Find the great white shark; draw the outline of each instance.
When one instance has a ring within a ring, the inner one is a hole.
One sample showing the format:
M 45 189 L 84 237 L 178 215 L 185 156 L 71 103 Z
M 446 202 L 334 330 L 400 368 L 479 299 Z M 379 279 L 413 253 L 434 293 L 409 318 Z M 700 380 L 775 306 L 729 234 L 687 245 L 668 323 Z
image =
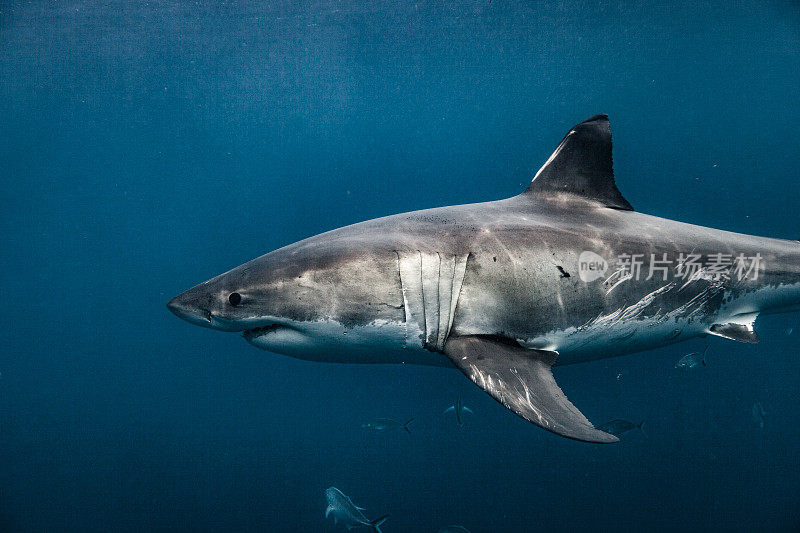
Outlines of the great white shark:
M 371 220 L 336 229 L 278 249 L 206 281 L 168 301 L 169 310 L 191 323 L 223 331 L 242 332 L 245 339 L 259 348 L 307 360 L 352 363 L 405 363 L 456 366 L 481 388 L 518 415 L 558 435 L 589 442 L 615 442 L 618 438 L 595 428 L 567 398 L 554 379 L 551 367 L 623 355 L 710 334 L 751 344 L 759 341 L 753 326 L 758 315 L 800 309 L 800 242 L 716 230 L 635 212 L 616 187 L 613 173 L 611 135 L 607 115 L 598 115 L 572 127 L 523 193 L 504 200 L 428 209 Z

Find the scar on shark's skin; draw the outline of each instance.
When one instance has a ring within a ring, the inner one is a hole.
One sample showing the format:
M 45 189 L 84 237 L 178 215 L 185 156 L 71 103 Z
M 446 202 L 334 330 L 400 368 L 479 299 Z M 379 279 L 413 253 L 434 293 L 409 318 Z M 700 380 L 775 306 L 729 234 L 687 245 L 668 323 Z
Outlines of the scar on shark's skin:
M 513 412 L 551 432 L 571 439 L 601 443 L 617 441 L 617 437 L 596 428 L 568 399 L 556 382 L 551 367 L 629 354 L 709 335 L 746 343 L 759 342 L 753 326 L 759 314 L 800 310 L 800 242 L 731 233 L 637 213 L 616 186 L 613 169 L 611 133 L 607 115 L 597 115 L 571 128 L 523 193 L 508 199 L 405 213 L 358 223 L 306 239 L 266 254 L 174 297 L 167 305 L 176 315 L 196 325 L 240 334 L 256 347 L 306 360 L 346 363 L 381 363 L 453 366 Z M 701 268 L 690 272 L 690 255 L 706 257 L 758 257 L 763 261 L 752 276 Z M 640 269 L 605 271 L 612 260 L 625 256 L 642 258 Z M 350 501 L 334 488 L 329 496 L 337 509 Z M 657 272 L 653 258 L 672 258 L 672 267 Z M 369 522 L 350 509 L 352 525 Z M 581 263 L 584 254 L 595 259 Z

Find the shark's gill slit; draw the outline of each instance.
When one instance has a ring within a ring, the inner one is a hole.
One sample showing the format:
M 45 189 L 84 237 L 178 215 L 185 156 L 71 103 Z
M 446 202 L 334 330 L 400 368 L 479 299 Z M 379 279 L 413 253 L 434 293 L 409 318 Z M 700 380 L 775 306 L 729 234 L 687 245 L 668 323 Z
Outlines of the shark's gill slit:
M 453 323 L 454 314 L 465 273 L 468 255 L 447 255 L 437 252 L 414 251 L 410 252 L 396 251 L 406 318 L 407 342 L 411 343 L 417 338 L 422 345 L 415 345 L 434 351 L 442 351 Z
M 441 258 L 443 254 L 439 254 L 440 266 L 438 290 L 439 300 L 439 312 L 438 335 L 436 341 L 436 346 L 443 346 L 451 323 L 450 316 L 450 311 L 454 278 L 455 274 L 455 256 Z
M 457 255 L 454 257 L 455 265 L 452 285 L 450 302 L 449 321 L 444 340 L 446 340 L 452 327 L 466 271 L 467 266 L 471 253 L 468 253 L 463 255 Z
M 425 341 L 426 347 L 435 348 L 439 335 L 438 329 L 439 325 L 439 288 L 440 266 L 440 257 L 438 253 L 421 253 L 423 297 L 423 301 L 425 309 Z
M 406 323 L 409 319 L 407 308 L 407 301 L 405 293 L 405 289 L 403 284 L 402 279 L 400 263 L 400 254 L 397 250 L 393 250 L 396 257 L 396 263 L 399 280 L 400 278 L 401 294 L 403 302 L 402 306 L 403 312 L 403 322 Z
M 425 281 L 424 277 L 425 267 L 426 266 L 423 260 L 423 254 L 419 249 L 416 253 L 419 260 L 419 273 L 418 271 L 420 293 L 421 307 L 421 313 L 422 319 L 420 326 L 422 333 L 421 339 L 422 339 L 423 346 L 427 346 L 428 331 L 427 324 L 427 317 L 425 297 Z M 430 295 L 428 295 L 429 299 Z

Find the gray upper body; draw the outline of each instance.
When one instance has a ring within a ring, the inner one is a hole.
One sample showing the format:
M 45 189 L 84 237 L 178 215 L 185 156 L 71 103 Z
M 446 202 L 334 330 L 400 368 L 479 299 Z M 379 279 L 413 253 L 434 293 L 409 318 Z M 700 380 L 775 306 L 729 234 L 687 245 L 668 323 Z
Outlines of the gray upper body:
M 553 379 L 550 367 L 631 353 L 709 334 L 746 342 L 758 342 L 752 324 L 759 313 L 795 310 L 800 302 L 800 243 L 734 233 L 659 218 L 634 211 L 615 186 L 611 161 L 611 140 L 607 117 L 599 115 L 573 127 L 524 193 L 509 199 L 417 211 L 367 221 L 308 238 L 255 259 L 183 293 L 167 304 L 177 315 L 199 325 L 229 331 L 243 331 L 248 342 L 268 350 L 310 360 L 367 363 L 411 363 L 455 366 L 514 412 L 543 427 L 567 437 L 596 442 L 613 442 L 615 437 L 596 430 L 564 396 Z M 759 258 L 755 271 L 744 277 L 703 268 L 681 278 L 675 271 L 687 255 Z M 608 266 L 631 254 L 642 258 L 641 277 Z M 607 262 L 599 277 L 586 276 L 585 254 Z M 671 268 L 650 270 L 654 258 L 667 260 Z

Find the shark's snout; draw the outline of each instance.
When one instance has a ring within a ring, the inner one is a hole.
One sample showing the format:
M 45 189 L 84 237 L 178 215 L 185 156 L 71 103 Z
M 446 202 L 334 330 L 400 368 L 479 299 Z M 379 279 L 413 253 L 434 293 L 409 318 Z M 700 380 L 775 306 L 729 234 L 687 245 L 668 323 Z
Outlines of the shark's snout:
M 243 331 L 252 327 L 260 327 L 264 325 L 263 321 L 241 314 L 236 315 L 235 310 L 241 302 L 241 294 L 225 290 L 209 289 L 207 282 L 186 291 L 171 299 L 167 304 L 167 308 L 177 316 L 182 319 L 193 324 L 208 328 L 230 332 Z M 239 299 L 231 299 L 232 294 L 236 295 Z
M 193 324 L 208 327 L 213 327 L 211 312 L 199 303 L 196 298 L 192 298 L 188 291 L 171 299 L 167 304 L 167 308 L 177 316 Z

